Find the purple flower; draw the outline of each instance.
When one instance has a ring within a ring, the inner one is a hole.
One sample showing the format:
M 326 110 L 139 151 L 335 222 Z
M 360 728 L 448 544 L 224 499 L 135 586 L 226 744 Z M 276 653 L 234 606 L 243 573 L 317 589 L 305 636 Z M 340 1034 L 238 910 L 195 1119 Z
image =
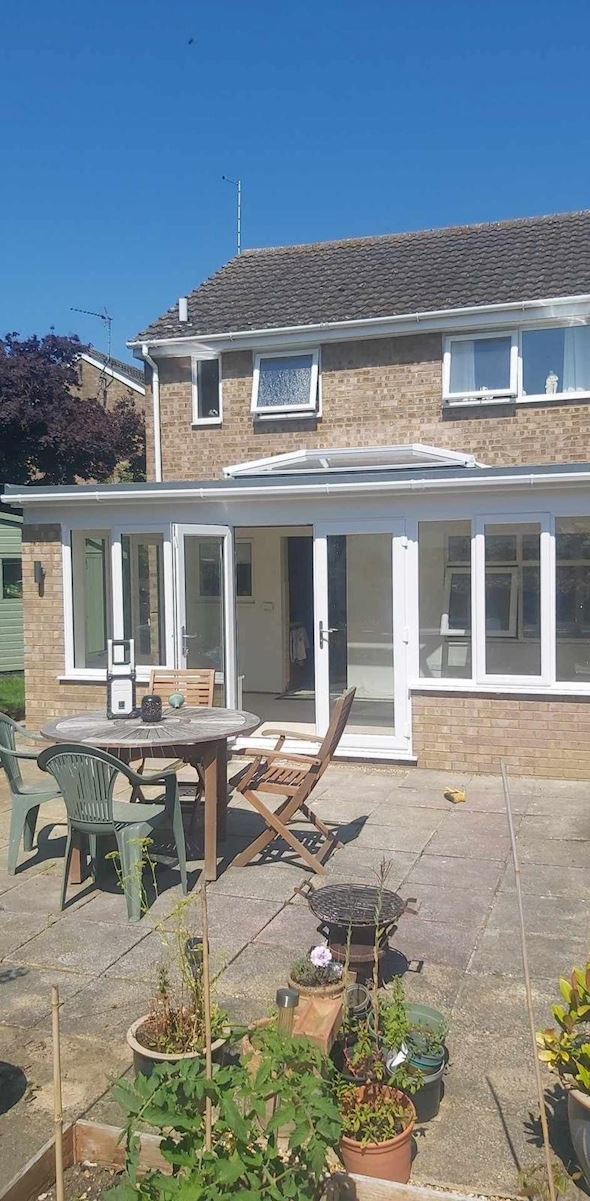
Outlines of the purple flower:
M 320 945 L 315 947 L 314 947 L 310 953 L 310 959 L 313 965 L 319 968 L 326 968 L 332 963 L 332 954 L 328 947 L 324 945 Z

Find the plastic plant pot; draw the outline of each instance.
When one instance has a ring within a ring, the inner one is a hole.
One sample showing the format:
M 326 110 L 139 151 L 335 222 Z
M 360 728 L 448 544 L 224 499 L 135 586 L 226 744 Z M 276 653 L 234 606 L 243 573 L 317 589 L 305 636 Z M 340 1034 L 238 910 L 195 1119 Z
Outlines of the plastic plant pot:
M 415 1025 L 437 1034 L 441 1028 L 446 1028 L 446 1019 L 440 1012 L 427 1005 L 416 1003 L 408 1003 L 407 1012 L 411 1027 Z M 438 1054 L 429 1053 L 421 1049 L 419 1036 L 413 1046 L 410 1030 L 410 1062 L 412 1066 L 418 1068 L 426 1075 L 434 1074 L 444 1064 L 446 1056 L 444 1047 Z
M 425 1123 L 436 1117 L 439 1111 L 442 1096 L 443 1078 L 445 1067 L 444 1062 L 436 1072 L 424 1076 L 423 1083 L 412 1097 L 412 1101 L 416 1110 L 418 1122 Z

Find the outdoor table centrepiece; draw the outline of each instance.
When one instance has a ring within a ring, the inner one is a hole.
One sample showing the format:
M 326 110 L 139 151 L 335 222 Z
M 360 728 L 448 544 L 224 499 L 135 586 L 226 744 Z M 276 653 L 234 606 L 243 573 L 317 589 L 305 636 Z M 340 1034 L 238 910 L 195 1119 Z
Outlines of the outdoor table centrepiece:
M 363 976 L 370 975 L 373 967 L 376 932 L 379 927 L 378 951 L 380 963 L 386 951 L 389 936 L 409 904 L 391 890 L 357 884 L 327 885 L 312 892 L 309 897 L 310 908 L 321 924 L 321 931 L 327 939 L 335 962 L 346 963 L 348 941 L 350 940 L 349 953 L 349 968 Z
M 201 763 L 204 777 L 205 820 L 204 847 L 204 875 L 206 880 L 215 880 L 217 873 L 217 836 L 224 837 L 227 805 L 227 738 L 249 734 L 259 725 L 260 719 L 252 713 L 225 708 L 183 707 L 180 711 L 165 705 L 161 721 L 150 724 L 134 718 L 109 720 L 102 712 L 92 712 L 63 717 L 45 725 L 41 731 L 46 739 L 59 743 L 85 743 L 108 751 L 127 763 L 144 758 L 175 758 L 195 767 Z

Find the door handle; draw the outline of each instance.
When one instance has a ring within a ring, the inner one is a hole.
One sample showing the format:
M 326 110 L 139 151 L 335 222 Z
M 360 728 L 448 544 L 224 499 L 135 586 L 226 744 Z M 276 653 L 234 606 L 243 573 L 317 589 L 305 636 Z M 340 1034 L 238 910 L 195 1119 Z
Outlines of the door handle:
M 337 627 L 325 627 L 322 621 L 320 619 L 319 626 L 319 642 L 320 648 L 322 648 L 329 643 L 329 636 L 340 629 Z

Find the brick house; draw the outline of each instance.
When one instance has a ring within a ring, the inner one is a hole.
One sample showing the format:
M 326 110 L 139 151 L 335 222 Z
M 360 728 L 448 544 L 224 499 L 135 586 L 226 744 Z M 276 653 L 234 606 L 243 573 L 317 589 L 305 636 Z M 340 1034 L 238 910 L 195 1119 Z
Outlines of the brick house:
M 503 756 L 515 774 L 585 777 L 590 773 L 590 211 L 488 225 L 244 252 L 129 343 L 147 367 L 147 484 L 7 489 L 7 499 L 24 507 L 24 597 L 28 719 L 35 724 L 50 715 L 103 706 L 107 637 L 134 637 L 140 679 L 146 682 L 153 664 L 215 667 L 220 700 L 258 713 L 262 722 L 252 743 L 265 745 L 265 724 L 318 735 L 326 729 L 334 696 L 353 683 L 358 693 L 341 751 L 350 757 L 407 761 L 451 771 L 496 771 Z M 42 597 L 33 579 L 34 560 L 46 570 Z
M 143 368 L 112 357 L 90 346 L 88 351 L 81 354 L 78 359 L 79 391 L 81 399 L 95 399 L 108 411 L 120 400 L 129 399 L 140 412 L 145 412 L 145 384 Z

